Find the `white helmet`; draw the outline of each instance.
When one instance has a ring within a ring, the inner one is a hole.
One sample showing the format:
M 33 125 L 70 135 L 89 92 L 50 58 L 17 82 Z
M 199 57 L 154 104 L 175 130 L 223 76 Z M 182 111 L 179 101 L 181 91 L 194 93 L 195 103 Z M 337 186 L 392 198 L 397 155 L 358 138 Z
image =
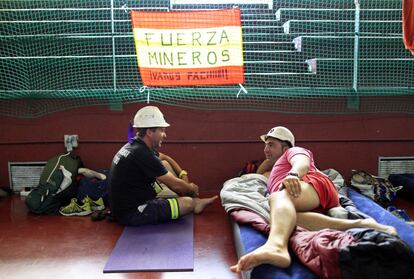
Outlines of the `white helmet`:
M 142 108 L 136 113 L 136 114 L 134 118 L 133 127 L 138 128 L 142 128 L 163 127 L 169 127 L 170 125 L 165 120 L 163 115 L 159 109 L 158 107 L 152 106 L 147 106 Z
M 292 147 L 295 146 L 295 141 L 294 136 L 290 130 L 282 126 L 278 126 L 273 128 L 265 135 L 260 136 L 261 140 L 265 142 L 266 141 L 268 137 L 270 137 L 278 139 L 282 141 L 286 141 L 290 143 Z

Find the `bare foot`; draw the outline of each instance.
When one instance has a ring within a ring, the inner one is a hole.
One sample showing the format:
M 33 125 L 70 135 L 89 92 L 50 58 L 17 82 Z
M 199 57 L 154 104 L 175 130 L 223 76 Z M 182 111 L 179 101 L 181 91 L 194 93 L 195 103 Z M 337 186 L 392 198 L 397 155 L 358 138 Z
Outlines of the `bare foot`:
M 240 272 L 244 270 L 248 270 L 262 264 L 269 264 L 280 267 L 285 268 L 291 265 L 291 259 L 287 249 L 282 249 L 274 247 L 268 246 L 265 244 L 248 254 L 241 257 L 236 265 L 230 267 L 231 272 Z
M 378 223 L 373 219 L 372 218 L 368 218 L 366 219 L 362 219 L 361 222 L 362 226 L 367 228 L 371 228 L 379 231 L 387 233 L 391 235 L 396 236 L 397 235 L 397 231 L 394 227 Z
M 218 197 L 216 194 L 215 196 L 208 198 L 194 198 L 195 205 L 194 209 L 194 213 L 197 214 L 201 213 L 204 209 L 205 208 L 214 202 Z

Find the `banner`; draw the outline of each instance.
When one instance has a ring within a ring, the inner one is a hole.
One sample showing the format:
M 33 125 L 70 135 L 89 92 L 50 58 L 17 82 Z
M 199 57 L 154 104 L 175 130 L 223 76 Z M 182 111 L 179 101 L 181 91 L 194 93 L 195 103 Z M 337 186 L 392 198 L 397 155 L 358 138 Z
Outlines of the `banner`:
M 242 45 L 242 33 L 240 15 L 240 8 L 222 10 L 181 12 L 159 12 L 131 11 L 131 17 L 139 70 L 144 85 L 149 86 L 200 86 L 209 85 L 244 84 L 243 50 Z
M 413 0 L 403 0 L 402 9 L 403 32 L 403 38 L 404 44 L 406 49 L 410 50 L 411 54 L 414 55 L 414 5 Z

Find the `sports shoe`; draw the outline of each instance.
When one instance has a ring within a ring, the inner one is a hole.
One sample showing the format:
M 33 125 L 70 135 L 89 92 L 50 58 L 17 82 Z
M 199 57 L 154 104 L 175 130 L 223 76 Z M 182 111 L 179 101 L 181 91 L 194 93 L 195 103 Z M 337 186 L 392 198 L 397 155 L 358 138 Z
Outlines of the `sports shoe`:
M 409 225 L 414 226 L 414 222 L 410 217 L 405 210 L 396 208 L 395 206 L 390 206 L 386 209 L 390 212 L 395 216 Z
M 91 216 L 92 221 L 100 221 L 106 219 L 107 217 L 110 213 L 109 209 L 106 209 L 102 210 L 94 211 Z
M 101 196 L 98 200 L 95 201 L 93 200 L 88 196 L 85 196 L 83 200 L 82 199 L 82 203 L 89 203 L 92 210 L 94 211 L 106 209 L 105 208 L 104 202 Z
M 72 198 L 70 204 L 64 207 L 63 207 L 59 210 L 60 214 L 64 215 L 65 216 L 84 216 L 88 215 L 92 213 L 91 207 L 89 203 L 90 202 L 85 202 L 81 207 L 78 203 L 77 205 L 77 200 L 76 198 Z

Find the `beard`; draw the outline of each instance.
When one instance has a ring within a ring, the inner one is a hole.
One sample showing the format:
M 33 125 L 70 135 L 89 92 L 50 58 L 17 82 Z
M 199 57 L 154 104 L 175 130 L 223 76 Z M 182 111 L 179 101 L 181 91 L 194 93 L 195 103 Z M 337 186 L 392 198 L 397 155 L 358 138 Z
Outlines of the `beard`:
M 162 141 L 160 140 L 158 141 L 154 141 L 152 145 L 153 149 L 157 150 L 160 149 L 161 145 L 162 145 Z

